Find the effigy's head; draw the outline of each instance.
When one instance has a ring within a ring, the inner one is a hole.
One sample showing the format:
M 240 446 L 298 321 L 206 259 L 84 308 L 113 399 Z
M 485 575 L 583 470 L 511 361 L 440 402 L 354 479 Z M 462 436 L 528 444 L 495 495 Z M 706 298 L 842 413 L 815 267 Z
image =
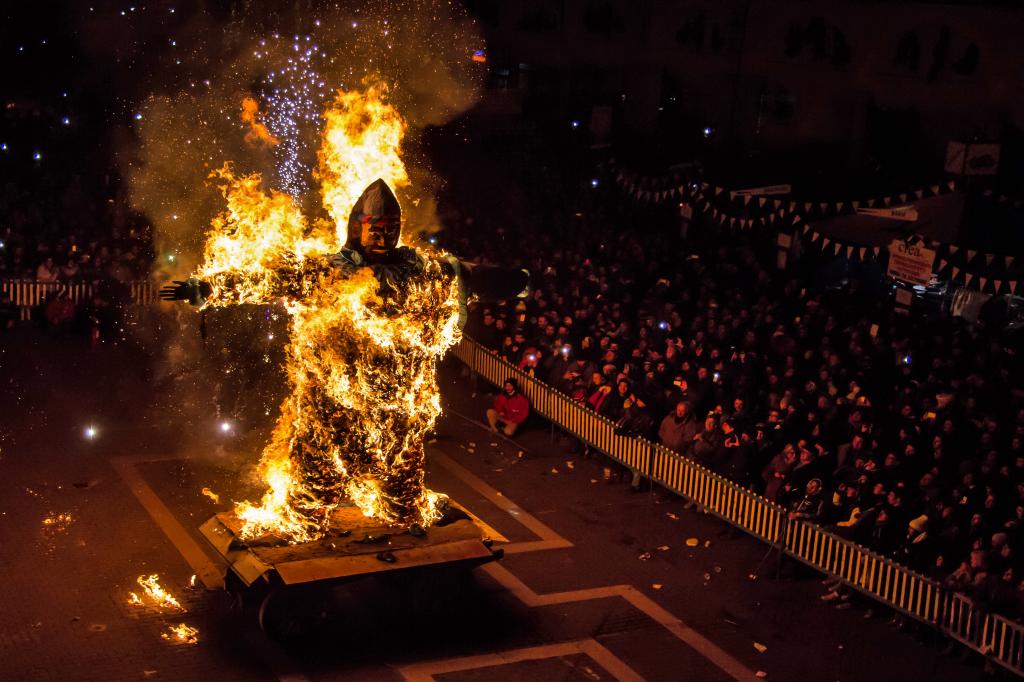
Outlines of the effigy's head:
M 401 209 L 397 199 L 388 184 L 383 179 L 377 179 L 366 188 L 357 200 L 349 216 L 346 247 L 353 249 L 362 253 L 378 255 L 389 252 L 397 246 L 401 230 Z

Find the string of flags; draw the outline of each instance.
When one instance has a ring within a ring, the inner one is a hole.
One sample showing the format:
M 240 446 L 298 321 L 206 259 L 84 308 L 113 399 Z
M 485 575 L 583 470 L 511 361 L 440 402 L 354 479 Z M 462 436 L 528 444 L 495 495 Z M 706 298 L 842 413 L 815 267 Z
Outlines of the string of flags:
M 918 200 L 952 193 L 958 188 L 955 180 L 924 186 L 912 191 L 859 200 L 829 201 L 800 201 L 790 198 L 791 186 L 782 184 L 748 189 L 730 189 L 704 181 L 688 179 L 680 172 L 672 172 L 655 176 L 641 175 L 622 168 L 612 167 L 615 184 L 636 200 L 653 204 L 686 201 L 709 217 L 713 224 L 744 230 L 773 226 L 781 231 L 794 229 L 806 244 L 825 253 L 863 262 L 869 259 L 881 260 L 889 250 L 882 246 L 867 246 L 836 239 L 814 229 L 807 221 L 808 217 L 816 219 L 860 212 L 871 215 L 890 212 L 895 219 L 913 220 L 917 214 L 906 205 Z M 1024 258 L 977 251 L 931 240 L 926 246 L 936 251 L 934 271 L 937 276 L 978 291 L 995 294 L 1016 293 L 1024 278 Z M 1024 203 L 986 190 L 983 195 L 1020 208 Z

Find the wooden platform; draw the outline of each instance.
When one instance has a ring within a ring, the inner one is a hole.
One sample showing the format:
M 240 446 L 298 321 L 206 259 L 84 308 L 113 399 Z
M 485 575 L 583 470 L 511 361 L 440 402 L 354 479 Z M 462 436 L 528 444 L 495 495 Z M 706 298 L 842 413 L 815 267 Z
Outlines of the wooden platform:
M 341 507 L 333 513 L 328 535 L 318 541 L 296 545 L 286 545 L 270 537 L 248 543 L 237 536 L 242 524 L 232 511 L 219 513 L 200 526 L 200 532 L 247 587 L 260 579 L 291 585 L 321 581 L 350 579 L 392 571 L 446 564 L 480 564 L 499 559 L 503 553 L 499 546 L 508 540 L 452 500 L 458 519 L 414 534 L 407 528 L 385 526 L 365 517 L 357 507 Z

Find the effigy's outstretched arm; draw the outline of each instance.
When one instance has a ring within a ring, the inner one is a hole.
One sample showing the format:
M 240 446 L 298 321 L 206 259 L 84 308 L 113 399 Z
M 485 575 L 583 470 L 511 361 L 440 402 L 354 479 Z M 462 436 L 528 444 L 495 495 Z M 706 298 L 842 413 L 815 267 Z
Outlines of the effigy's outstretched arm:
M 228 165 L 210 174 L 218 181 L 226 203 L 225 210 L 213 220 L 206 238 L 202 262 L 188 280 L 176 281 L 160 290 L 163 300 L 185 300 L 204 307 L 251 303 L 260 304 L 286 299 L 296 300 L 305 296 L 328 267 L 328 256 L 333 250 L 333 235 L 324 235 L 322 230 L 311 230 L 297 202 L 289 195 L 274 191 L 263 191 L 259 174 L 235 176 Z
M 445 267 L 458 278 L 460 291 L 459 302 L 460 309 L 459 320 L 460 329 L 465 327 L 468 319 L 467 301 L 472 297 L 489 301 L 503 300 L 513 298 L 524 298 L 529 294 L 530 274 L 528 270 L 470 263 L 449 255 L 445 260 Z

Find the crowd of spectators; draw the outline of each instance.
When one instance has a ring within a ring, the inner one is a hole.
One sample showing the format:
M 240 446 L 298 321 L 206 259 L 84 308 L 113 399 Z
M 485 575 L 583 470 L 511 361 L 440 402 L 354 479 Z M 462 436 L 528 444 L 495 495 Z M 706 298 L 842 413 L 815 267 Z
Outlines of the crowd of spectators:
M 129 282 L 146 278 L 152 263 L 152 240 L 148 224 L 127 211 L 123 197 L 101 201 L 91 197 L 76 176 L 70 180 L 41 174 L 37 181 L 41 186 L 28 186 L 10 181 L 4 184 L 0 193 L 0 214 L 6 217 L 0 229 L 0 280 L 17 280 L 52 284 L 33 319 L 53 328 L 63 330 L 80 330 L 91 335 L 94 341 L 111 335 L 116 326 L 118 302 L 126 298 Z M 9 330 L 22 315 L 9 290 L 0 294 L 0 330 Z M 89 283 L 91 295 L 86 299 L 71 296 L 68 289 L 59 285 Z M 38 191 L 47 191 L 53 199 L 41 202 L 36 199 Z
M 654 439 L 792 510 L 791 516 L 820 524 L 1015 616 L 1024 616 L 1024 409 L 1021 359 L 999 329 L 971 325 L 958 318 L 896 314 L 889 302 L 852 281 L 841 287 L 815 291 L 807 272 L 775 270 L 772 235 L 747 238 L 699 222 L 686 228 L 678 219 L 638 217 L 633 206 L 611 207 L 567 218 L 577 226 L 539 229 L 512 239 L 485 229 L 455 231 L 451 247 L 495 261 L 514 259 L 534 273 L 532 292 L 526 301 L 475 306 L 467 333 L 516 366 L 614 421 L 621 431 Z M 483 241 L 473 236 L 496 234 L 500 239 Z

